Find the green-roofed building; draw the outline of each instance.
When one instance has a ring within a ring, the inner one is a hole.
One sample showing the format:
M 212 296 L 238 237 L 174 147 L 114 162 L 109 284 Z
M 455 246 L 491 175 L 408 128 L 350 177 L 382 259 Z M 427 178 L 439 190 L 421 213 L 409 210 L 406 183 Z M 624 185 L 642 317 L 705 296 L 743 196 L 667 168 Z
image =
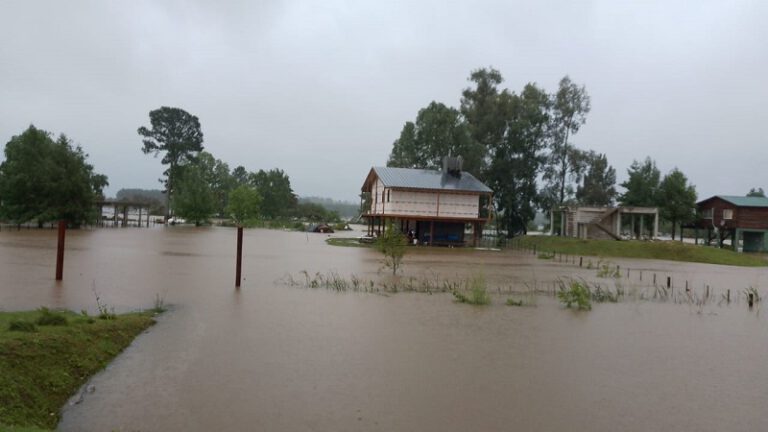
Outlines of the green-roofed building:
M 740 196 L 717 195 L 697 203 L 697 209 L 698 217 L 694 227 L 706 231 L 705 243 L 710 244 L 714 240 L 722 247 L 725 241 L 730 241 L 734 250 L 748 252 L 763 252 L 768 251 L 768 198 Z

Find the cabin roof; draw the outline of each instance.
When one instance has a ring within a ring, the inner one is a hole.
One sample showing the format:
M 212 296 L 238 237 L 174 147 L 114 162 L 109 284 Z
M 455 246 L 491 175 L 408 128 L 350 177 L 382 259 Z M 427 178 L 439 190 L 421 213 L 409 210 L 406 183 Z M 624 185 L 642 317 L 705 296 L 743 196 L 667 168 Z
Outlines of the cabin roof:
M 699 202 L 698 205 L 702 204 L 715 198 L 718 198 L 739 207 L 764 207 L 768 208 L 768 198 L 762 197 L 733 196 L 723 195 L 717 195 L 704 200 Z
M 371 180 L 374 173 L 381 180 L 385 187 L 392 188 L 429 190 L 442 190 L 457 191 L 479 193 L 492 193 L 491 189 L 477 179 L 470 173 L 462 171 L 460 177 L 445 174 L 439 170 L 418 169 L 385 167 L 373 167 L 362 189 L 365 190 Z

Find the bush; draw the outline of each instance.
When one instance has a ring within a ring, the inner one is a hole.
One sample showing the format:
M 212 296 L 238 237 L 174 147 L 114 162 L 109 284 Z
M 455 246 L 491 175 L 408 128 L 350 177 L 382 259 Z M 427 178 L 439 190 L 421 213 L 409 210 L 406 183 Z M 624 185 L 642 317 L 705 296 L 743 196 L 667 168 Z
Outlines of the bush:
M 509 306 L 523 306 L 524 304 L 523 300 L 519 299 L 508 298 L 506 301 L 506 305 Z
M 457 290 L 452 292 L 457 301 L 461 303 L 465 303 L 473 305 L 487 305 L 491 303 L 490 295 L 487 292 L 485 279 L 481 276 L 476 276 L 468 281 L 469 291 L 469 296 Z
M 68 321 L 66 317 L 62 314 L 50 311 L 47 307 L 41 307 L 39 310 L 40 316 L 36 319 L 36 324 L 42 326 L 60 326 L 67 325 Z
M 31 332 L 36 332 L 37 329 L 34 323 L 26 321 L 20 320 L 14 320 L 9 323 L 8 331 Z
M 568 308 L 571 308 L 574 304 L 578 310 L 591 310 L 591 294 L 589 289 L 585 284 L 575 281 L 571 281 L 569 289 L 561 289 L 557 294 L 558 299 Z

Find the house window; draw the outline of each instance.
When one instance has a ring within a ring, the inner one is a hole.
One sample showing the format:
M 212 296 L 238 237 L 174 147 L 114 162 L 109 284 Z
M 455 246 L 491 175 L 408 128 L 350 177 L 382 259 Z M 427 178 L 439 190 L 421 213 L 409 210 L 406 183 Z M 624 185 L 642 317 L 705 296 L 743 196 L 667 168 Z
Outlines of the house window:
M 707 209 L 704 209 L 702 212 L 702 218 L 705 219 L 712 219 L 713 217 L 713 209 L 711 208 Z
M 387 190 L 387 200 L 385 201 L 390 202 L 390 190 Z
M 733 218 L 733 210 L 731 209 L 724 209 L 723 212 L 723 219 L 726 220 L 732 220 Z

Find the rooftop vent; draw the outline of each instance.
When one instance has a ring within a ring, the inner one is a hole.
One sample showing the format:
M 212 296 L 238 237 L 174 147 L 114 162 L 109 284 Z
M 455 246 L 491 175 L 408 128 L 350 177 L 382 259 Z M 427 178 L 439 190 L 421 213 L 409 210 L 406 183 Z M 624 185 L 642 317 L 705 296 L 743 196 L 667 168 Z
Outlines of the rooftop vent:
M 449 175 L 456 178 L 460 178 L 462 170 L 463 160 L 461 156 L 454 157 L 450 156 L 445 156 L 443 159 L 443 167 L 442 171 L 443 175 Z

